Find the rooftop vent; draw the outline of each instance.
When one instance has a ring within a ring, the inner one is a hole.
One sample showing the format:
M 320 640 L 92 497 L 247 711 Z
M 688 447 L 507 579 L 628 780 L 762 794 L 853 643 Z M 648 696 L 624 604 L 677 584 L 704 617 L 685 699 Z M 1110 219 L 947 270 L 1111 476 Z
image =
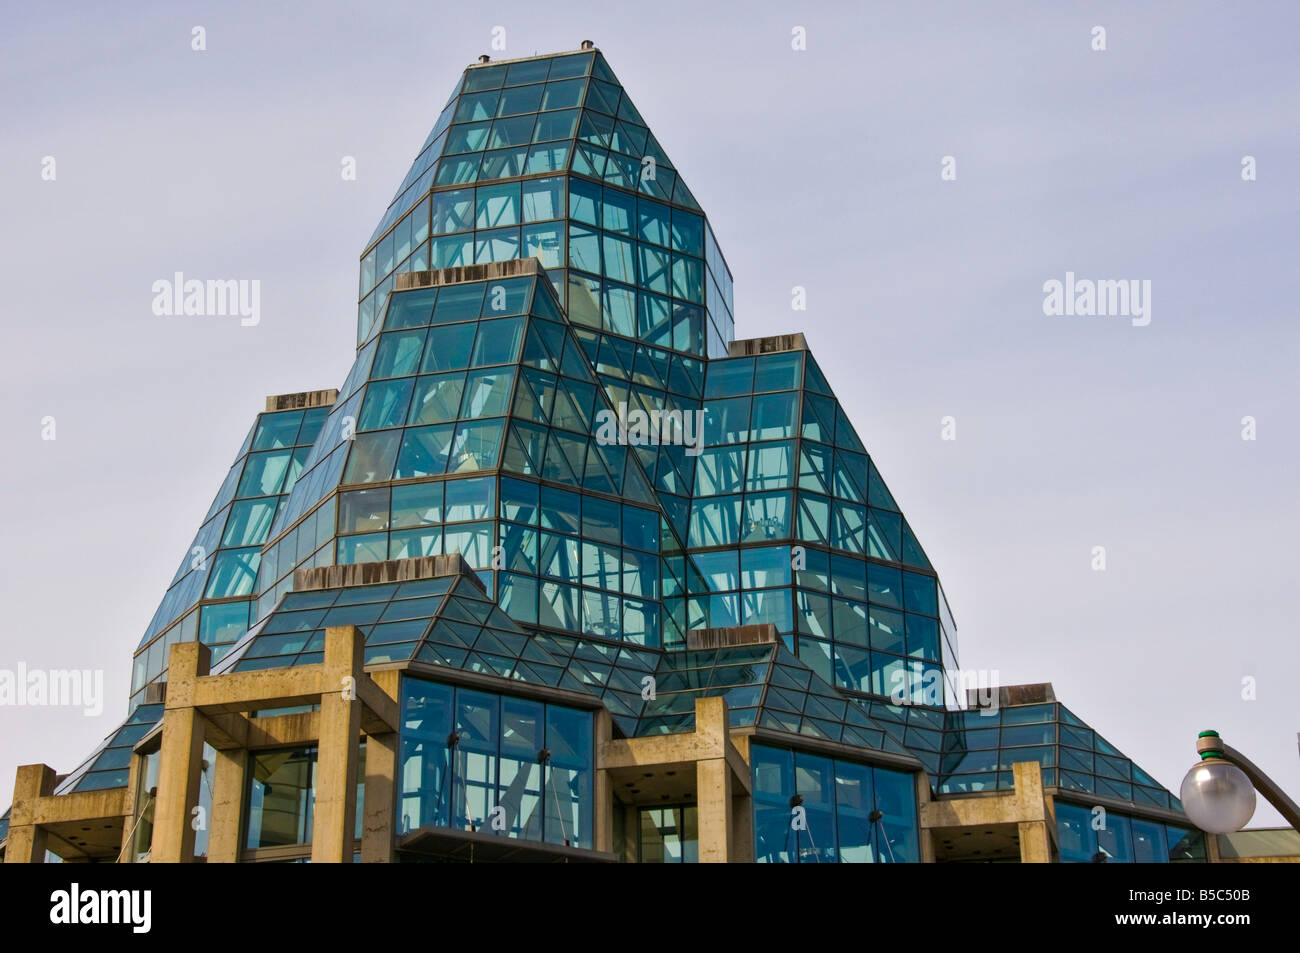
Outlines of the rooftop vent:
M 490 62 L 490 56 L 486 54 L 483 54 L 478 57 L 478 62 L 481 64 L 485 64 Z
M 581 41 L 580 49 L 585 50 L 591 50 L 595 48 L 592 40 L 588 40 Z

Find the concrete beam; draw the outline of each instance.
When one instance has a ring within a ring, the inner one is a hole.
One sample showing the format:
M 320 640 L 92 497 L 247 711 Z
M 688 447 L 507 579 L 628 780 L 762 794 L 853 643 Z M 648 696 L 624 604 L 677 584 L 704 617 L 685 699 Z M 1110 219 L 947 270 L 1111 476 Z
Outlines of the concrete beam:
M 934 833 L 939 830 L 972 827 L 986 828 L 998 825 L 1016 825 L 1022 863 L 1051 863 L 1057 856 L 1053 807 L 1043 790 L 1041 765 L 1034 761 L 1013 764 L 1014 791 L 985 796 L 975 796 L 930 800 L 927 793 L 919 798 L 921 826 L 922 861 L 934 855 Z
M 716 739 L 693 733 L 626 739 L 611 739 L 600 744 L 597 753 L 597 768 L 612 770 L 670 764 L 683 764 L 726 756 L 725 748 Z
M 319 711 L 309 711 L 289 714 L 250 718 L 247 748 L 251 751 L 271 748 L 292 747 L 314 744 L 319 737 Z
M 194 685 L 191 704 L 209 714 L 248 712 L 267 707 L 290 707 L 317 703 L 322 689 L 323 664 L 292 666 L 294 667 L 230 673 L 199 678 Z M 171 708 L 173 690 L 169 684 L 167 705 Z
M 241 749 L 247 747 L 249 727 L 249 720 L 243 713 L 204 713 L 207 723 L 205 727 L 205 742 L 218 750 Z
M 362 706 L 361 721 L 363 731 L 367 734 L 381 734 L 398 731 L 400 727 L 400 715 L 398 702 L 375 683 L 369 675 L 362 671 L 355 678 L 355 693 Z
M 57 796 L 42 796 L 35 802 L 34 823 L 41 825 L 49 825 L 79 821 L 123 817 L 126 813 L 126 788 L 117 788 L 94 791 L 75 792 Z
M 1041 767 L 1036 761 L 1013 764 L 1013 775 L 1016 785 L 1014 792 L 1000 792 L 995 795 L 948 798 L 921 803 L 921 827 L 926 828 L 943 828 L 985 826 L 1002 823 L 1018 823 L 1022 821 L 1046 821 L 1047 813 L 1041 781 Z

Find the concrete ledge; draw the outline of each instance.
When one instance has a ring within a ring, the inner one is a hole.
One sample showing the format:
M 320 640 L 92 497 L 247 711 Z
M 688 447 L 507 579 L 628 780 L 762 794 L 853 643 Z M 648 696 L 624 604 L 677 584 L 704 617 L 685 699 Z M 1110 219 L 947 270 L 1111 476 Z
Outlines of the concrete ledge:
M 1034 684 L 998 686 L 998 703 L 1000 708 L 1007 708 L 1039 704 L 1053 703 L 1057 700 L 1051 683 L 1032 683 Z M 970 710 L 978 710 L 980 706 L 980 689 L 967 689 L 967 703 Z
M 545 275 L 545 270 L 537 258 L 524 258 L 500 262 L 461 266 L 444 269 L 408 272 L 397 275 L 393 287 L 394 292 L 451 284 L 517 277 Z
M 463 576 L 473 581 L 480 591 L 486 592 L 476 573 L 458 552 L 448 555 L 318 567 L 295 570 L 293 592 L 335 589 L 376 584 L 409 581 L 451 576 Z
M 271 412 L 296 409 L 306 409 L 331 406 L 336 402 L 339 393 L 337 389 L 321 390 L 269 396 L 266 399 L 265 412 Z
M 796 350 L 809 350 L 803 333 L 792 333 L 788 334 L 732 341 L 729 345 L 727 357 L 738 357 Z
M 736 626 L 691 630 L 687 632 L 686 650 L 691 651 L 777 643 L 777 631 L 773 623 Z

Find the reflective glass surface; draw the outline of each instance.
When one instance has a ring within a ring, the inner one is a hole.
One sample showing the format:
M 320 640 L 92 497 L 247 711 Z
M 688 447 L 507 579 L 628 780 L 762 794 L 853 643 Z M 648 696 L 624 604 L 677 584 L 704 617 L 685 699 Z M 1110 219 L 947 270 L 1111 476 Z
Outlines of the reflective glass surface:
M 402 681 L 402 714 L 399 799 L 400 835 L 426 827 L 445 827 L 588 849 L 592 847 L 594 754 L 593 720 L 590 712 L 407 677 Z

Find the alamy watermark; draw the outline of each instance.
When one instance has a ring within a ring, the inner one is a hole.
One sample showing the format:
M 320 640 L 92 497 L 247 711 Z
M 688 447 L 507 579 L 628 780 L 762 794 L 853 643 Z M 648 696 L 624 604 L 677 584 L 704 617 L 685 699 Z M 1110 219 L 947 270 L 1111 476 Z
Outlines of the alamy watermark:
M 158 279 L 151 285 L 154 296 L 152 306 L 153 314 L 160 316 L 239 316 L 241 326 L 257 326 L 260 322 L 260 280 L 256 279 L 186 279 L 182 272 L 176 272 L 172 279 Z
M 55 925 L 127 925 L 137 934 L 148 933 L 151 929 L 152 892 L 148 889 L 83 889 L 74 881 L 67 890 L 56 890 L 50 894 L 51 907 L 49 915 L 50 922 Z
M 892 703 L 901 706 L 920 705 L 932 707 L 945 707 L 944 681 L 948 683 L 950 693 L 955 700 L 963 701 L 983 715 L 995 715 L 1000 709 L 1000 680 L 998 670 L 972 669 L 943 670 L 914 659 L 891 671 L 888 681 L 889 696 Z
M 619 402 L 616 410 L 602 409 L 596 413 L 596 442 L 604 446 L 617 444 L 635 446 L 683 445 L 688 456 L 699 456 L 703 448 L 704 414 L 702 410 L 653 410 L 648 412 L 638 408 L 629 411 L 627 402 Z
M 0 706 L 45 707 L 82 707 L 85 717 L 99 717 L 103 712 L 103 670 L 28 669 L 24 662 L 19 662 L 16 669 L 0 669 Z
M 1150 279 L 1104 279 L 1100 280 L 1076 279 L 1074 271 L 1066 271 L 1065 280 L 1050 279 L 1043 284 L 1043 313 L 1048 316 L 1129 316 L 1134 327 L 1144 327 L 1151 322 L 1152 283 Z

